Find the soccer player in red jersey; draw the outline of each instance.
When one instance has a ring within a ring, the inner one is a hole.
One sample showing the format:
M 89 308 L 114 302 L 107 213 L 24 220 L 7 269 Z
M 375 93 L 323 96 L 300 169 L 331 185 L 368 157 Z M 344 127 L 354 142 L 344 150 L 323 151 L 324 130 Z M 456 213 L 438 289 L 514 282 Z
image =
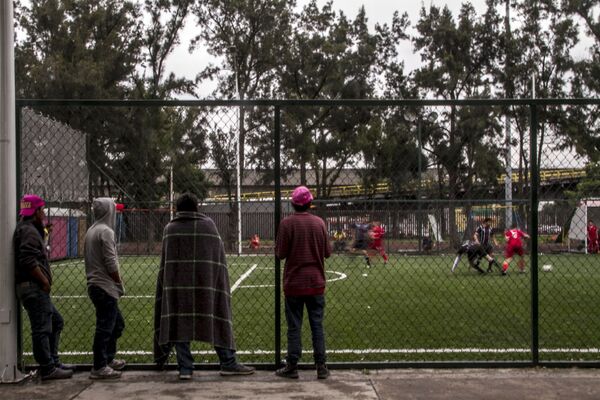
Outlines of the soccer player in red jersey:
M 381 226 L 381 222 L 377 221 L 374 221 L 371 228 L 369 232 L 369 236 L 371 240 L 369 243 L 369 249 L 377 251 L 382 256 L 384 260 L 384 264 L 387 264 L 388 258 L 383 243 L 382 243 L 385 232 L 384 228 Z
M 519 254 L 520 258 L 518 265 L 520 272 L 525 272 L 525 264 L 523 256 L 524 254 L 523 244 L 521 239 L 525 238 L 529 239 L 531 237 L 526 233 L 517 228 L 517 224 L 513 223 L 512 227 L 504 233 L 507 241 L 505 252 L 505 259 L 502 266 L 502 275 L 507 275 L 507 270 L 512 259 L 515 254 Z
M 589 220 L 587 228 L 588 238 L 588 253 L 592 254 L 597 253 L 598 253 L 599 249 L 598 233 L 597 228 L 593 221 Z

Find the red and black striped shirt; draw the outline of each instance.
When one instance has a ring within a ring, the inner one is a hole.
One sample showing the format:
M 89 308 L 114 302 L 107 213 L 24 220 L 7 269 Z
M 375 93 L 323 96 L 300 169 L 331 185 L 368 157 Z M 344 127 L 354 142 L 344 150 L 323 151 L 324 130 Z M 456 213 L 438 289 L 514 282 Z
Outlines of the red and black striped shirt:
M 321 295 L 325 290 L 325 280 L 324 259 L 330 257 L 331 249 L 325 224 L 322 219 L 307 212 L 297 212 L 281 221 L 276 241 L 275 254 L 279 259 L 285 259 L 283 286 L 285 296 Z

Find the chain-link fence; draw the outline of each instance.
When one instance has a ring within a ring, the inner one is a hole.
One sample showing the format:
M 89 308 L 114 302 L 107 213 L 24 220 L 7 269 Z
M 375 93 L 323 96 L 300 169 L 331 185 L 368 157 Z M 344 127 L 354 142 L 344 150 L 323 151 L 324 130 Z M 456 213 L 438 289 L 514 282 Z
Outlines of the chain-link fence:
M 130 363 L 151 364 L 154 296 L 164 225 L 173 217 L 173 202 L 181 192 L 192 191 L 201 199 L 201 210 L 214 220 L 227 249 L 235 332 L 241 362 L 277 364 L 285 354 L 286 344 L 280 276 L 284 267 L 272 255 L 278 221 L 293 212 L 288 200 L 291 190 L 301 184 L 310 187 L 316 198 L 312 212 L 325 220 L 334 253 L 326 262 L 327 285 L 325 326 L 328 360 L 339 365 L 391 366 L 407 363 L 521 363 L 597 361 L 600 342 L 595 311 L 600 300 L 598 241 L 592 240 L 590 220 L 600 220 L 600 168 L 598 164 L 598 100 L 580 101 L 317 101 L 169 102 L 19 101 L 18 108 L 20 194 L 35 193 L 46 199 L 48 219 L 52 225 L 49 242 L 54 277 L 53 300 L 66 321 L 60 347 L 64 361 L 90 364 L 95 311 L 87 296 L 83 258 L 83 235 L 92 222 L 90 208 L 93 197 L 108 196 L 125 206 L 118 216 L 116 233 L 122 274 L 128 292 L 119 303 L 127 325 L 118 350 Z M 517 252 L 509 264 L 505 232 L 513 226 L 529 234 L 522 263 Z M 196 363 L 216 363 L 217 359 L 209 345 L 195 343 Z M 33 363 L 28 323 L 24 317 L 22 330 L 24 363 Z M 478 258 L 460 250 L 489 239 L 488 257 Z M 306 362 L 310 362 L 310 333 L 306 322 L 303 335 Z

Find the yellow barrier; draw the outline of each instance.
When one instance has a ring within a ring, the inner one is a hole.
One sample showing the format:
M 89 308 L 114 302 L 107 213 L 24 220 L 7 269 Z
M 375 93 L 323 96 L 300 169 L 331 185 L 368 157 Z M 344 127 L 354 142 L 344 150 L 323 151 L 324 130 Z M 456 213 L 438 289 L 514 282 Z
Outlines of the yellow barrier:
M 358 184 L 350 185 L 336 186 L 331 189 L 329 196 L 334 197 L 343 197 L 356 196 L 368 194 L 387 194 L 391 192 L 391 185 L 386 182 L 380 182 L 372 188 L 367 188 L 363 185 Z M 576 179 L 584 177 L 587 173 L 582 169 L 551 169 L 540 171 L 540 183 L 551 181 L 567 179 Z M 260 200 L 268 200 L 274 198 L 274 191 L 263 191 L 259 192 L 250 192 L 241 194 L 241 201 Z M 437 181 L 433 179 L 425 179 L 421 181 L 421 188 L 426 189 L 430 189 L 436 187 Z M 228 201 L 228 195 L 217 195 L 210 198 L 211 201 Z M 520 177 L 518 173 L 512 173 L 512 182 L 516 183 L 520 181 Z M 405 187 L 409 190 L 417 190 L 418 184 L 413 182 Z M 291 194 L 292 190 L 282 190 L 282 198 L 288 198 Z M 498 183 L 504 183 L 506 174 L 503 174 L 498 177 Z M 310 187 L 311 191 L 315 194 L 316 188 Z

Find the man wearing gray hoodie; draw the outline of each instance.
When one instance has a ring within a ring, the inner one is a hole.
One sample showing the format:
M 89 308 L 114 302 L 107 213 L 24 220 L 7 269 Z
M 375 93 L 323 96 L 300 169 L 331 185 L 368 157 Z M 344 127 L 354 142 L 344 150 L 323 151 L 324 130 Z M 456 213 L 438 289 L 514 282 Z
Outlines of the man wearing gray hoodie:
M 124 293 L 124 288 L 121 280 L 117 255 L 114 230 L 116 223 L 116 206 L 113 200 L 109 198 L 98 198 L 93 201 L 92 208 L 95 222 L 88 230 L 85 236 L 85 263 L 88 294 L 96 310 L 96 327 L 93 344 L 93 368 L 90 374 L 90 379 L 112 379 L 119 378 L 126 361 L 113 358 L 116 354 L 117 340 L 122 334 L 125 324 L 118 306 L 118 300 Z

